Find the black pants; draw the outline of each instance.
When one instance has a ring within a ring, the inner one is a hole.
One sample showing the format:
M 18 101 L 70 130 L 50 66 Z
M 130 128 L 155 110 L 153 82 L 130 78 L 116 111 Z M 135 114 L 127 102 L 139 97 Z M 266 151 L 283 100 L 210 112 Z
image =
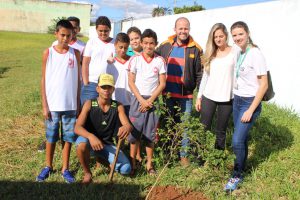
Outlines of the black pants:
M 232 100 L 227 102 L 217 102 L 209 99 L 204 96 L 202 96 L 201 108 L 200 115 L 201 115 L 200 120 L 203 125 L 204 125 L 206 130 L 211 130 L 211 127 L 213 119 L 215 113 L 217 113 L 216 124 L 215 130 L 216 136 L 215 148 L 218 149 L 223 150 L 225 149 L 226 131 L 228 124 L 229 119 L 232 112 Z

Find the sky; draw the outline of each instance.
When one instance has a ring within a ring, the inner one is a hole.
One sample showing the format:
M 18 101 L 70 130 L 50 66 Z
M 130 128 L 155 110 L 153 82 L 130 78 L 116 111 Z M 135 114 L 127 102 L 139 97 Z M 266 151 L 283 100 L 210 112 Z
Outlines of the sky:
M 90 3 L 93 5 L 92 16 L 92 22 L 99 16 L 105 15 L 113 21 L 118 21 L 124 19 L 133 17 L 136 19 L 142 18 L 151 17 L 151 13 L 153 8 L 160 7 L 167 7 L 172 9 L 175 5 L 176 7 L 191 6 L 195 3 L 201 5 L 207 10 L 217 8 L 257 3 L 271 1 L 275 0 L 54 0 L 57 1 L 71 2 Z

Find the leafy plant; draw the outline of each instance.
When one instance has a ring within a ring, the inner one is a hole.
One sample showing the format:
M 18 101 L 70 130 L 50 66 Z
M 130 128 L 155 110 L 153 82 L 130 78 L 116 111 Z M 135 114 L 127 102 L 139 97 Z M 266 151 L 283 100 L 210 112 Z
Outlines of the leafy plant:
M 57 22 L 63 19 L 68 19 L 65 17 L 58 17 L 51 20 L 51 24 L 52 25 L 48 26 L 48 30 L 47 33 L 52 34 L 54 34 L 56 29 L 56 26 Z

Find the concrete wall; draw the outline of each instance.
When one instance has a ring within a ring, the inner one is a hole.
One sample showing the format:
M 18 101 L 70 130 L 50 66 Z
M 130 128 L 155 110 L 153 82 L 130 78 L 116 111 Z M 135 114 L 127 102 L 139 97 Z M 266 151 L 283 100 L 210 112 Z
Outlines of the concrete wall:
M 90 21 L 90 15 L 91 5 L 89 4 L 68 3 L 58 2 L 43 0 L 0 0 L 0 30 L 13 31 L 43 33 L 47 32 L 47 27 L 51 24 L 51 20 L 58 17 L 63 17 L 75 16 L 81 19 L 81 31 L 84 35 L 88 35 L 89 31 Z
M 252 38 L 262 51 L 265 56 L 271 72 L 273 81 L 273 85 L 276 95 L 273 101 L 277 104 L 286 107 L 293 108 L 300 114 L 300 93 L 298 88 L 300 85 L 300 61 L 299 50 L 300 42 L 299 38 L 300 32 L 299 22 L 300 14 L 300 0 L 281 0 L 276 1 L 261 3 L 218 9 L 209 10 L 191 13 L 160 17 L 135 20 L 123 23 L 122 31 L 126 32 L 129 27 L 134 26 L 139 27 L 142 31 L 147 28 L 153 29 L 158 35 L 159 42 L 163 42 L 170 35 L 174 33 L 173 29 L 175 21 L 178 17 L 185 16 L 191 21 L 191 34 L 198 43 L 204 48 L 206 44 L 207 39 L 210 29 L 215 23 L 220 22 L 224 23 L 229 28 L 236 21 L 242 20 L 246 22 L 250 29 Z M 232 44 L 232 40 L 229 42 Z

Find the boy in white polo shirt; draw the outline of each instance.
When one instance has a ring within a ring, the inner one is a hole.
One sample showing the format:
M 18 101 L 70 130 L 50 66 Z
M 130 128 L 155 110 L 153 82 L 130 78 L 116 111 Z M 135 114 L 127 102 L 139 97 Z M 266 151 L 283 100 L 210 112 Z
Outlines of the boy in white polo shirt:
M 76 136 L 74 132 L 74 127 L 79 106 L 79 95 L 80 83 L 79 74 L 80 52 L 68 46 L 72 36 L 72 32 L 73 28 L 71 23 L 67 20 L 61 20 L 57 23 L 55 35 L 58 41 L 58 44 L 45 50 L 43 54 L 41 87 L 43 112 L 46 126 L 46 136 L 47 140 L 46 147 L 46 166 L 36 178 L 37 181 L 41 182 L 48 178 L 53 171 L 53 159 L 56 143 L 59 137 L 59 130 L 61 125 L 63 145 L 62 156 L 63 164 L 61 172 L 63 177 L 67 183 L 71 183 L 75 181 L 74 177 L 69 170 L 69 157 L 72 143 L 75 142 Z
M 131 101 L 129 116 L 134 128 L 131 134 L 129 135 L 128 140 L 131 144 L 130 151 L 130 155 L 132 162 L 133 174 L 136 167 L 136 148 L 141 137 L 146 141 L 146 148 L 147 162 L 146 167 L 149 175 L 156 175 L 152 162 L 154 147 L 155 134 L 159 118 L 155 113 L 155 109 L 154 102 L 164 89 L 166 84 L 165 67 L 165 63 L 163 58 L 155 54 L 154 51 L 157 44 L 157 36 L 155 32 L 150 29 L 146 29 L 141 36 L 143 51 L 140 55 L 133 56 L 129 64 L 129 86 L 134 95 Z
M 128 68 L 130 56 L 129 57 L 126 53 L 128 49 L 129 45 L 129 37 L 127 34 L 123 33 L 118 33 L 116 37 L 115 38 L 115 44 L 116 54 L 112 61 L 112 63 L 108 65 L 107 69 L 107 73 L 113 75 L 114 78 L 116 82 L 115 85 L 115 90 L 113 94 L 112 99 L 117 101 L 123 104 L 127 116 L 129 115 L 129 111 L 131 98 L 132 94 L 129 87 L 128 82 Z
M 107 65 L 108 65 L 107 60 L 115 51 L 114 42 L 113 38 L 109 37 L 111 29 L 111 24 L 109 19 L 105 16 L 100 16 L 96 21 L 96 29 L 98 36 L 97 38 L 93 38 L 88 41 L 85 48 L 83 56 L 82 68 L 82 72 L 83 86 L 81 92 L 81 105 L 83 105 L 85 101 L 91 99 L 95 99 L 98 95 L 96 90 L 98 78 L 100 74 L 106 73 Z

